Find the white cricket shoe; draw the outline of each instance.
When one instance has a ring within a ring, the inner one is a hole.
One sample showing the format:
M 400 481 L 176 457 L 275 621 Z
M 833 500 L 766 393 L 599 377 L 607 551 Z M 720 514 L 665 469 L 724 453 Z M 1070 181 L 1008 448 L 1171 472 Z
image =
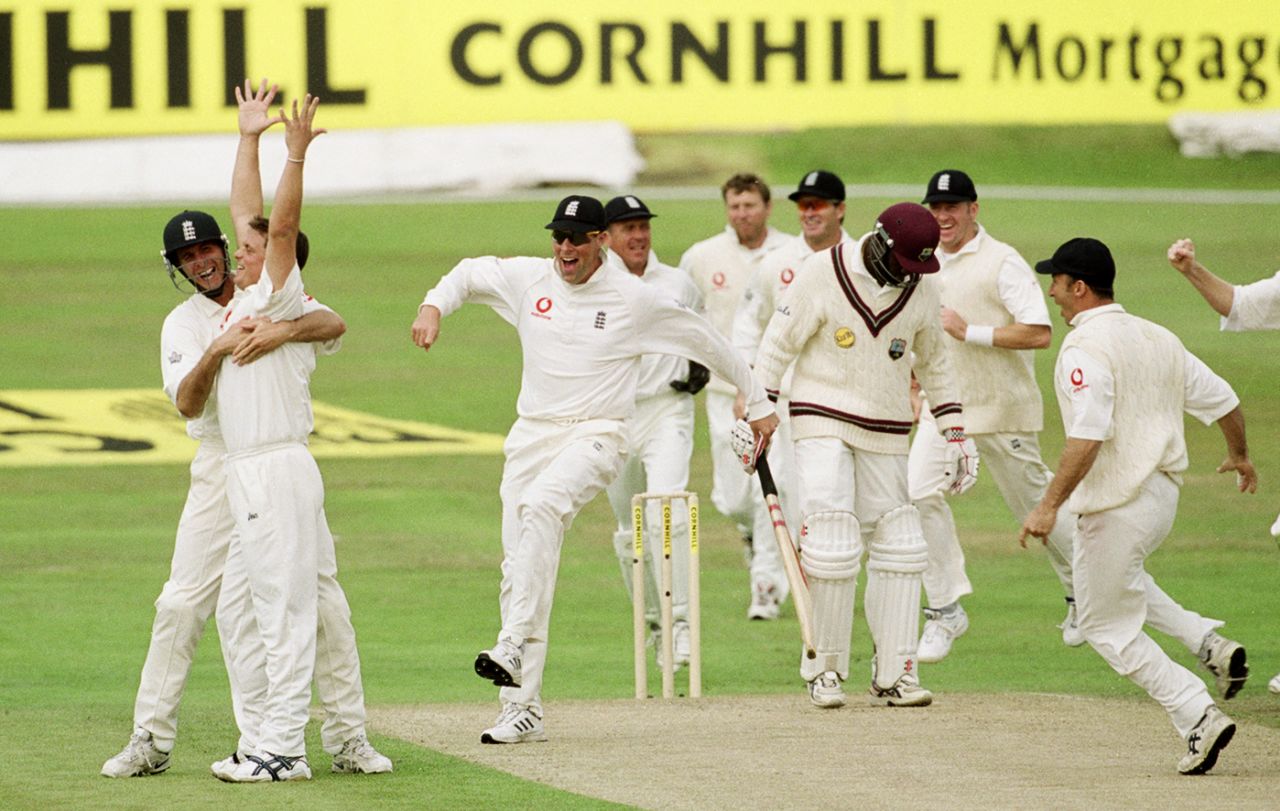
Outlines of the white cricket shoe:
M 1278 674 L 1271 679 L 1268 685 L 1269 691 L 1274 694 L 1280 694 L 1280 674 Z
M 945 613 L 937 609 L 925 608 L 924 613 L 926 620 L 917 649 L 917 658 L 919 662 L 932 663 L 942 661 L 949 653 L 954 639 L 963 635 L 970 628 L 967 615 L 962 606 L 957 603 L 953 612 Z
M 240 763 L 244 761 L 245 755 L 237 749 L 228 757 L 213 763 L 210 768 L 214 776 L 224 780 L 228 780 L 230 775 Z
M 779 618 L 780 607 L 775 586 L 763 580 L 757 580 L 754 585 L 752 600 L 747 612 L 748 620 L 775 620 Z
M 505 639 L 499 639 L 494 647 L 479 653 L 474 665 L 475 671 L 480 677 L 490 680 L 499 687 L 520 687 L 522 675 L 521 659 L 522 649 Z
M 281 782 L 311 779 L 312 774 L 305 756 L 289 757 L 268 753 L 257 755 L 247 755 L 231 768 L 216 776 L 225 782 L 246 783 L 260 783 Z
M 529 742 L 547 741 L 541 717 L 530 706 L 513 703 L 504 706 L 493 727 L 484 730 L 481 736 L 481 742 L 485 744 L 511 744 Z
M 1213 630 L 1204 636 L 1199 653 L 1200 662 L 1215 676 L 1216 687 L 1223 700 L 1230 700 L 1243 688 L 1248 675 L 1248 669 L 1245 648 L 1235 641 L 1223 637 Z
M 833 671 L 825 671 L 807 684 L 811 701 L 814 706 L 825 709 L 832 709 L 844 706 L 846 702 L 846 697 L 837 673 Z
M 134 730 L 128 743 L 121 752 L 109 759 L 104 763 L 100 772 L 102 776 L 113 778 L 144 776 L 162 773 L 170 766 L 170 753 L 161 751 L 155 746 L 150 732 L 139 727 Z
M 1195 775 L 1207 773 L 1215 766 L 1220 752 L 1226 747 L 1234 735 L 1236 728 L 1235 722 L 1214 705 L 1210 705 L 1204 715 L 1187 736 L 1187 754 L 1182 757 L 1178 765 L 1178 771 L 1185 775 Z
M 873 704 L 895 707 L 923 707 L 931 704 L 933 697 L 931 692 L 920 686 L 918 678 L 915 673 L 908 673 L 901 675 L 891 688 L 880 688 L 873 679 L 870 688 L 871 699 Z
M 1076 604 L 1074 598 L 1066 596 L 1067 614 L 1062 623 L 1058 626 L 1062 631 L 1062 639 L 1064 644 L 1070 647 L 1079 647 L 1087 641 L 1078 626 Z
M 389 773 L 393 771 L 392 761 L 374 748 L 368 740 L 365 733 L 361 733 L 344 742 L 342 750 L 333 757 L 331 771 L 335 773 L 348 774 L 362 774 Z

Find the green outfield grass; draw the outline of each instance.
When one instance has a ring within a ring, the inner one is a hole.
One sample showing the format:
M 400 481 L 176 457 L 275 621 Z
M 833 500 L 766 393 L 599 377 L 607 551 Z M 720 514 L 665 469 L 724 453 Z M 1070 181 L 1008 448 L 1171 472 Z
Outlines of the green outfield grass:
M 188 479 L 184 466 L 0 469 L 0 760 L 0 806 L 19 808 L 223 807 L 253 794 L 252 807 L 494 807 L 516 795 L 521 807 L 596 807 L 604 804 L 517 779 L 371 732 L 376 744 L 397 761 L 394 776 L 331 777 L 315 731 L 309 745 L 318 780 L 265 791 L 220 784 L 206 770 L 236 740 L 213 628 L 209 629 L 186 694 L 175 764 L 163 778 L 111 781 L 96 776 L 101 763 L 127 741 L 138 675 Z M 1092 235 L 1109 242 L 1119 263 L 1117 298 L 1131 310 L 1166 325 L 1235 386 L 1244 402 L 1262 485 L 1256 497 L 1235 495 L 1230 478 L 1213 475 L 1223 449 L 1217 428 L 1188 425 L 1191 464 L 1177 525 L 1149 568 L 1171 594 L 1196 610 L 1227 620 L 1227 632 L 1248 645 L 1254 678 L 1230 708 L 1244 723 L 1280 726 L 1280 703 L 1266 692 L 1266 680 L 1280 668 L 1278 553 L 1266 530 L 1280 505 L 1280 396 L 1276 334 L 1222 335 L 1211 312 L 1162 257 L 1174 237 L 1193 236 L 1207 265 L 1234 281 L 1257 279 L 1280 265 L 1274 207 L 996 201 L 984 204 L 981 221 L 1034 262 L 1071 236 Z M 445 321 L 441 342 L 428 356 L 410 345 L 408 328 L 422 295 L 458 258 L 481 253 L 546 255 L 548 203 L 480 203 L 308 206 L 303 219 L 314 245 L 308 290 L 340 312 L 350 325 L 341 354 L 322 361 L 312 383 L 315 399 L 376 414 L 503 434 L 513 419 L 520 361 L 514 332 L 490 311 L 474 305 Z M 323 461 L 329 515 L 359 638 L 368 704 L 497 703 L 470 666 L 497 631 L 500 457 L 477 456 Z M 0 209 L 7 250 L 0 252 L 0 389 L 158 387 L 157 348 L 160 322 L 177 301 L 158 259 L 160 227 L 177 208 Z M 1058 638 L 1063 602 L 1042 550 L 1017 547 L 1016 527 L 989 481 L 954 503 L 976 591 L 966 602 L 973 626 L 945 663 L 925 667 L 925 681 L 944 701 L 947 692 L 1047 691 L 1148 700 L 1088 649 L 1064 649 Z M 1132 160 L 1107 152 L 1098 133 L 1047 141 L 1053 149 L 1080 146 L 1043 167 L 1032 135 L 989 130 L 972 155 L 950 151 L 969 142 L 932 143 L 930 130 L 875 135 L 852 129 L 833 140 L 856 148 L 824 154 L 830 132 L 748 139 L 770 177 L 791 177 L 819 163 L 858 181 L 922 183 L 938 165 L 970 157 L 999 183 L 1275 188 L 1276 159 L 1192 164 L 1134 142 Z M 611 516 L 602 497 L 584 510 L 565 543 L 544 698 L 553 719 L 557 700 L 630 697 L 630 613 L 610 544 Z M 747 576 L 732 526 L 709 508 L 704 511 L 704 690 L 709 695 L 799 691 L 796 625 L 789 608 L 780 623 L 746 622 Z M 722 226 L 716 201 L 652 201 L 658 254 L 673 264 L 685 246 Z M 883 172 L 869 143 L 888 139 L 937 157 Z M 1046 387 L 1045 459 L 1055 464 L 1062 436 L 1052 395 Z M 851 200 L 847 228 L 856 235 L 891 200 Z M 709 494 L 705 422 L 701 421 L 691 487 Z M 854 684 L 866 674 L 869 639 L 859 617 Z M 1042 385 L 1064 331 L 1053 307 L 1055 350 L 1038 355 Z M 781 200 L 773 223 L 794 232 L 789 204 Z M 809 151 L 783 154 L 787 138 Z

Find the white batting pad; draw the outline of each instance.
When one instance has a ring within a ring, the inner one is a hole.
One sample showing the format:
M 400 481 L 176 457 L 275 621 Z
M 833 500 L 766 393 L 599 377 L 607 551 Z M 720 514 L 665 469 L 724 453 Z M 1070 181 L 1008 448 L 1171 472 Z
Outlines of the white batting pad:
M 801 657 L 801 676 L 809 682 L 825 671 L 835 671 L 843 681 L 848 678 L 849 657 L 856 591 L 856 581 L 862 553 L 860 529 L 856 518 L 851 512 L 827 511 L 806 516 L 801 536 L 801 563 L 807 576 L 813 608 L 814 640 L 817 656 L 814 660 Z
M 873 536 L 868 563 L 868 578 L 865 605 L 868 623 L 876 648 L 876 664 L 875 681 L 882 688 L 890 688 L 903 673 L 916 670 L 915 653 L 918 641 L 918 621 L 920 606 L 921 575 L 927 566 L 928 554 L 919 516 L 915 507 L 908 504 L 894 509 L 880 518 Z

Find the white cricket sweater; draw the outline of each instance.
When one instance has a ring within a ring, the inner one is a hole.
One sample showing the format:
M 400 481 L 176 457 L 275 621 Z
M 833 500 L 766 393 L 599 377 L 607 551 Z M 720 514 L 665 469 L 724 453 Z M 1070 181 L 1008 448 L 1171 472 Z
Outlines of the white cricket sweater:
M 944 332 L 944 344 L 949 352 L 964 408 L 967 433 L 971 434 L 1005 432 L 1039 432 L 1043 426 L 1043 401 L 1035 378 L 1034 351 L 982 346 L 955 339 Z M 1014 248 L 991 237 L 979 225 L 979 233 L 954 254 L 938 252 L 941 269 L 938 275 L 942 304 L 954 310 L 969 323 L 996 327 L 1012 325 L 1016 320 L 1000 296 L 999 278 L 1006 269 L 1027 276 L 1038 289 L 1033 272 Z M 1048 324 L 1047 307 L 1041 323 Z
M 1129 314 L 1116 304 L 1081 312 L 1072 321 L 1073 329 L 1063 341 L 1055 374 L 1059 404 L 1068 434 L 1074 421 L 1071 387 L 1093 385 L 1087 376 L 1063 367 L 1063 359 L 1073 347 L 1080 349 L 1109 372 L 1113 380 L 1114 400 L 1110 438 L 1103 440 L 1094 464 L 1070 496 L 1068 507 L 1075 514 L 1088 514 L 1118 507 L 1134 499 L 1145 480 L 1158 471 L 1165 473 L 1179 483 L 1188 463 L 1183 424 L 1186 349 L 1172 332 L 1147 320 Z
M 909 394 L 913 352 L 916 373 L 936 403 L 931 409 L 940 431 L 963 427 L 963 416 L 947 355 L 942 345 L 937 281 L 927 275 L 908 288 L 881 287 L 862 265 L 861 253 L 865 235 L 857 241 L 845 240 L 831 250 L 818 253 L 806 259 L 769 323 L 756 359 L 756 371 L 771 396 L 776 396 L 784 372 L 794 359 L 795 369 L 789 411 L 794 439 L 833 435 L 857 449 L 886 454 L 907 454 L 913 417 Z
M 523 354 L 522 384 L 516 410 L 522 418 L 561 421 L 629 418 L 634 411 L 642 354 L 674 355 L 694 359 L 747 392 L 749 415 L 752 420 L 769 415 L 774 409 L 745 361 L 705 319 L 629 273 L 605 263 L 584 283 L 570 286 L 559 276 L 552 259 L 526 257 L 500 258 L 490 256 L 461 260 L 426 296 L 423 303 L 434 306 L 446 317 L 467 301 L 487 304 L 518 330 Z
M 741 245 L 732 226 L 726 226 L 722 232 L 692 245 L 681 257 L 679 267 L 689 274 L 703 299 L 707 319 L 718 332 L 727 338 L 732 336 L 734 315 L 756 265 L 767 254 L 785 244 L 794 237 L 770 227 L 761 246 L 753 249 Z M 709 382 L 708 389 L 730 395 L 735 394 L 735 389 L 724 379 L 717 375 Z

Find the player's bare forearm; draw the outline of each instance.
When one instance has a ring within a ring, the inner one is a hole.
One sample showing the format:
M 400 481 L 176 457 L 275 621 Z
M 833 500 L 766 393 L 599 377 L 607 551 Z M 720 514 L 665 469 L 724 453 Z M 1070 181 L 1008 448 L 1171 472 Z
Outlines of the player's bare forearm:
M 282 116 L 269 116 L 269 109 L 277 91 L 276 85 L 269 86 L 264 78 L 256 91 L 246 78 L 243 87 L 234 88 L 238 107 L 238 126 L 240 138 L 233 170 L 230 210 L 239 241 L 250 220 L 262 214 L 263 210 L 259 156 L 259 142 L 261 133 L 282 120 Z
M 1255 493 L 1257 488 L 1257 475 L 1248 453 L 1244 416 L 1241 408 L 1238 404 L 1233 410 L 1219 419 L 1217 423 L 1224 437 L 1227 447 L 1227 457 L 1217 469 L 1219 473 L 1234 471 L 1237 475 L 1237 487 L 1240 492 Z
M 277 189 L 270 218 L 265 268 L 275 289 L 282 288 L 296 261 L 296 243 L 303 197 L 303 167 L 308 148 L 313 140 L 326 131 L 313 126 L 320 99 L 307 93 L 301 101 L 293 100 L 289 116 L 282 113 L 284 120 L 287 157 Z
M 1027 536 L 1046 539 L 1055 526 L 1058 511 L 1094 464 L 1102 443 L 1098 441 L 1068 437 L 1055 476 L 1041 500 L 1026 518 L 1019 536 L 1019 543 L 1025 548 Z
M 242 325 L 234 325 L 227 332 L 215 339 L 196 364 L 180 383 L 175 398 L 175 403 L 181 415 L 189 419 L 199 416 L 203 411 L 213 388 L 223 357 L 232 351 L 246 333 Z
M 993 347 L 1005 349 L 1044 349 L 1051 345 L 1052 331 L 1050 326 L 1044 325 L 1014 323 L 1006 326 L 996 327 L 993 334 Z
M 345 333 L 346 324 L 335 312 L 324 310 L 318 310 L 292 320 L 273 322 L 266 319 L 252 319 L 252 330 L 238 343 L 232 355 L 233 362 L 240 365 L 251 363 L 286 343 L 302 343 L 333 340 Z
M 1212 273 L 1196 259 L 1195 244 L 1189 239 L 1180 239 L 1172 244 L 1168 251 L 1169 263 L 1184 276 L 1219 315 L 1229 316 L 1234 298 L 1234 286 Z

